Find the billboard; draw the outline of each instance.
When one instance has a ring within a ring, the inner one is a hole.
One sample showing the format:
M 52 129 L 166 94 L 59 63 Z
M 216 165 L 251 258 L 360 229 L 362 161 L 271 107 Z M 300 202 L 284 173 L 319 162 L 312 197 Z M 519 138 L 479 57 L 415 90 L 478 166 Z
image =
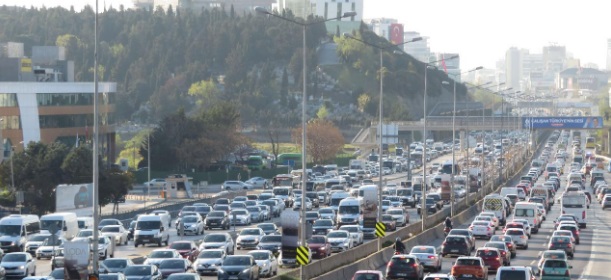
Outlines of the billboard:
M 282 256 L 283 262 L 289 263 L 293 262 L 294 264 L 296 261 L 296 252 L 298 244 L 299 234 L 299 228 L 300 216 L 298 211 L 286 210 L 282 212 L 281 217 L 282 239 L 281 237 L 282 247 Z
M 92 196 L 93 190 L 93 184 L 77 184 L 73 185 L 69 184 L 63 184 L 56 187 L 56 211 L 72 210 L 82 208 L 88 208 L 92 207 L 93 200 Z
M 63 251 L 64 253 L 64 279 L 88 279 L 89 254 L 89 242 L 77 242 L 67 241 L 64 245 Z
M 396 45 L 401 44 L 404 42 L 404 28 L 403 24 L 402 24 L 395 23 L 391 24 L 389 28 L 390 40 L 392 43 Z
M 588 117 L 522 117 L 522 128 L 525 129 L 593 129 L 598 129 L 603 127 L 603 121 L 602 117 L 598 116 L 592 116 Z

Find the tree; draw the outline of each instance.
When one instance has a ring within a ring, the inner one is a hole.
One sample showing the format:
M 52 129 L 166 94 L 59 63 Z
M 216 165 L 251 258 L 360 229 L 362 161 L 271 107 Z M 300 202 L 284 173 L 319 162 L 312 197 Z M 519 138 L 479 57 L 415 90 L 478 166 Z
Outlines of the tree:
M 307 124 L 306 136 L 307 138 L 306 144 L 307 154 L 311 157 L 313 162 L 317 164 L 335 158 L 338 152 L 342 150 L 345 141 L 339 129 L 330 121 L 322 119 L 315 119 Z M 292 135 L 293 141 L 299 145 L 302 144 L 302 127 L 298 127 L 293 130 Z
M 210 80 L 203 80 L 192 84 L 188 90 L 188 94 L 196 98 L 196 104 L 201 107 L 208 103 L 212 103 L 214 99 L 218 98 L 220 94 L 220 91 L 213 80 L 209 79 Z
M 91 183 L 92 180 L 93 160 L 92 150 L 85 146 L 81 145 L 81 146 L 71 150 L 68 154 L 64 159 L 61 165 L 62 170 L 64 175 L 64 182 L 68 184 L 74 184 Z
M 371 100 L 371 97 L 366 93 L 364 93 L 360 95 L 357 100 L 358 108 L 359 111 L 364 112 L 368 104 Z
M 319 109 L 316 115 L 320 119 L 326 119 L 328 117 L 329 113 L 329 112 L 326 105 L 324 103 Z
M 278 130 L 276 129 L 269 129 L 268 132 L 268 137 L 269 135 L 271 146 L 273 156 L 274 154 L 274 159 L 277 159 L 279 152 L 280 145 L 279 144 L 279 137 Z M 273 164 L 276 162 L 274 161 L 271 163 Z

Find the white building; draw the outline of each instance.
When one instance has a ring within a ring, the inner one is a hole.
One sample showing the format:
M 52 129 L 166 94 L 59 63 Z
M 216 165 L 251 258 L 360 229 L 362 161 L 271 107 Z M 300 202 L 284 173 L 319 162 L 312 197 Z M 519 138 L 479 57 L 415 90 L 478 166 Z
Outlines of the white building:
M 397 19 L 385 18 L 376 18 L 374 19 L 367 19 L 363 20 L 370 28 L 375 34 L 390 41 L 390 31 L 391 25 L 399 23 Z
M 404 45 L 404 51 L 409 54 L 416 59 L 422 62 L 427 62 L 431 54 L 428 39 L 428 37 L 422 37 L 419 32 L 413 31 L 404 32 L 404 43 L 418 37 L 422 38 L 422 40 L 408 43 Z
M 285 10 L 291 10 L 294 15 L 298 17 L 305 18 L 312 14 L 322 17 L 326 19 L 339 17 L 344 13 L 354 11 L 357 13 L 354 17 L 341 19 L 344 21 L 354 21 L 359 22 L 362 20 L 363 10 L 363 0 L 277 0 L 277 2 L 272 5 L 272 9 L 280 11 Z
M 522 70 L 522 60 L 521 58 L 522 54 L 520 50 L 515 47 L 511 47 L 506 51 L 505 60 L 505 73 L 506 77 L 505 82 L 505 87 L 509 88 L 513 88 L 515 90 L 521 90 Z

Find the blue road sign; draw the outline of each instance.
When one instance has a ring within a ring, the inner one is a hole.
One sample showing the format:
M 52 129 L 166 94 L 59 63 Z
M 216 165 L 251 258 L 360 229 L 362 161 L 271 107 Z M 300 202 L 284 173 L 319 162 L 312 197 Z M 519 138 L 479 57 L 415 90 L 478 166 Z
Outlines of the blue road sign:
M 522 117 L 522 128 L 525 129 L 593 129 L 598 129 L 603 127 L 603 118 L 599 116 L 591 116 L 589 117 Z

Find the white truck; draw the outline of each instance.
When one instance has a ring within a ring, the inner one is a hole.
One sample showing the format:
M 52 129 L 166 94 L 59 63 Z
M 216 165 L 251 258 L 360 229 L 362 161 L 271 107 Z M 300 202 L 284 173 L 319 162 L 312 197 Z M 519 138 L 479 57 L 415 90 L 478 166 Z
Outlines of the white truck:
M 360 215 L 361 211 L 360 204 L 360 199 L 353 197 L 349 197 L 341 200 L 339 204 L 338 211 L 337 222 L 338 226 L 347 225 L 352 225 L 359 224 L 361 219 Z
M 141 244 L 143 245 L 148 244 L 157 244 L 160 248 L 164 242 L 167 247 L 169 240 L 169 227 L 164 227 L 165 222 L 161 216 L 152 214 L 154 215 L 145 215 L 139 216 L 137 221 L 136 226 L 134 233 L 134 246 L 137 247 Z

